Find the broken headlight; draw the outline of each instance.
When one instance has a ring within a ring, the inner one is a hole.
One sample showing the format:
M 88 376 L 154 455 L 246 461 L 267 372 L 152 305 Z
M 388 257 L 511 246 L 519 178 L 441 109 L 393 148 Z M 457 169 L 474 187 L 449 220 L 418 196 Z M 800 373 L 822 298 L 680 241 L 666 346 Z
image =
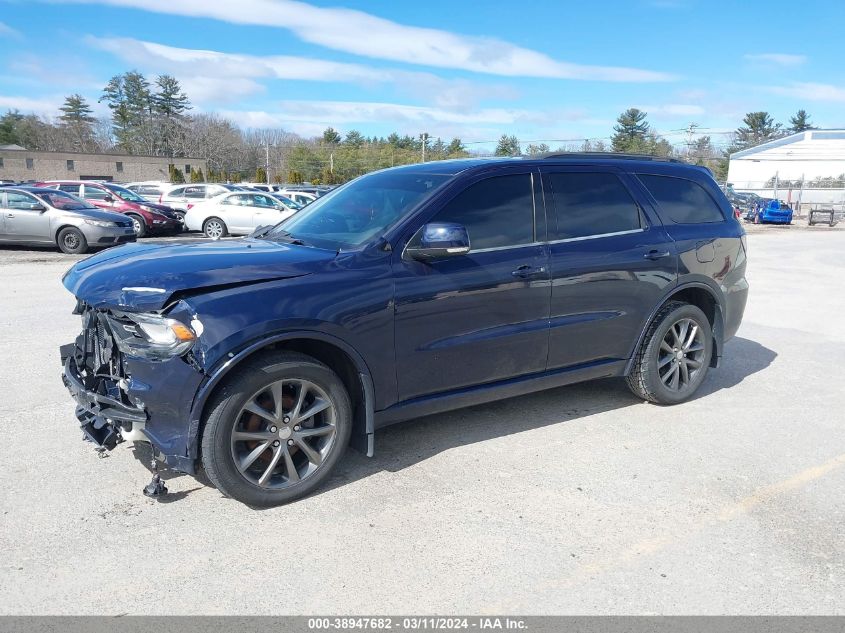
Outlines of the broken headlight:
M 197 339 L 197 334 L 189 327 L 178 320 L 154 314 L 125 314 L 120 317 L 109 316 L 109 321 L 118 350 L 129 355 L 156 360 L 162 360 L 181 355 L 188 351 Z

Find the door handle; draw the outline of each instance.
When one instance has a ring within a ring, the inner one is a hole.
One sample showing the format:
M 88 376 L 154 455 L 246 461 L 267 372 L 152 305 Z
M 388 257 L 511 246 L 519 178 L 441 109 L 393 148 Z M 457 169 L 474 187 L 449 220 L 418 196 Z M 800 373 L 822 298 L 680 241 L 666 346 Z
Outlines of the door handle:
M 542 266 L 538 267 L 534 267 L 527 265 L 522 265 L 515 270 L 511 273 L 514 277 L 523 278 L 528 278 L 539 275 L 545 273 L 546 269 Z
M 14 218 L 15 216 L 15 215 L 11 213 L 7 213 L 6 217 L 9 218 Z
M 654 261 L 663 258 L 668 257 L 672 254 L 667 251 L 663 252 L 656 249 L 653 249 L 644 254 L 644 258 L 650 260 Z

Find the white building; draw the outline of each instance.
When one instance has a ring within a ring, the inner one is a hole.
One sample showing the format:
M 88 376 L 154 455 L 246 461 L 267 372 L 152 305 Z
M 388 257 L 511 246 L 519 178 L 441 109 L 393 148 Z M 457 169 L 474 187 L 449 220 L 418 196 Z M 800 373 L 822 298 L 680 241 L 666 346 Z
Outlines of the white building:
M 810 130 L 785 137 L 731 154 L 727 181 L 738 191 L 752 191 L 764 197 L 775 197 L 793 202 L 828 204 L 832 203 L 841 204 L 845 202 L 845 130 Z

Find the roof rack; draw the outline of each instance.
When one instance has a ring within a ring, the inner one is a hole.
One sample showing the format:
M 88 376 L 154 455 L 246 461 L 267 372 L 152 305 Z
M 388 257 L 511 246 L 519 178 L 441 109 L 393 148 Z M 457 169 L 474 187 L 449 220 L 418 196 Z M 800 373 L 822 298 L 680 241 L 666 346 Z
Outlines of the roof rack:
M 539 158 L 545 159 L 564 158 L 573 158 L 577 159 L 588 158 L 599 158 L 629 160 L 639 160 L 669 162 L 682 163 L 683 161 L 673 158 L 652 156 L 654 155 L 627 153 L 603 152 L 552 152 L 539 155 Z

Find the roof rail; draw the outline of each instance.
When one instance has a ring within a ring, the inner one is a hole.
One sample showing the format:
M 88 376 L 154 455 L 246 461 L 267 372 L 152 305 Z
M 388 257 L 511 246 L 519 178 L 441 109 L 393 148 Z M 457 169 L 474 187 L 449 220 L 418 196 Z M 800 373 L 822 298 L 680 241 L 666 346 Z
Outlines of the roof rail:
M 564 158 L 573 158 L 577 159 L 584 158 L 599 158 L 629 160 L 640 160 L 669 162 L 682 163 L 683 161 L 675 158 L 661 157 L 644 154 L 605 152 L 551 152 L 539 155 L 539 158 L 545 159 Z

